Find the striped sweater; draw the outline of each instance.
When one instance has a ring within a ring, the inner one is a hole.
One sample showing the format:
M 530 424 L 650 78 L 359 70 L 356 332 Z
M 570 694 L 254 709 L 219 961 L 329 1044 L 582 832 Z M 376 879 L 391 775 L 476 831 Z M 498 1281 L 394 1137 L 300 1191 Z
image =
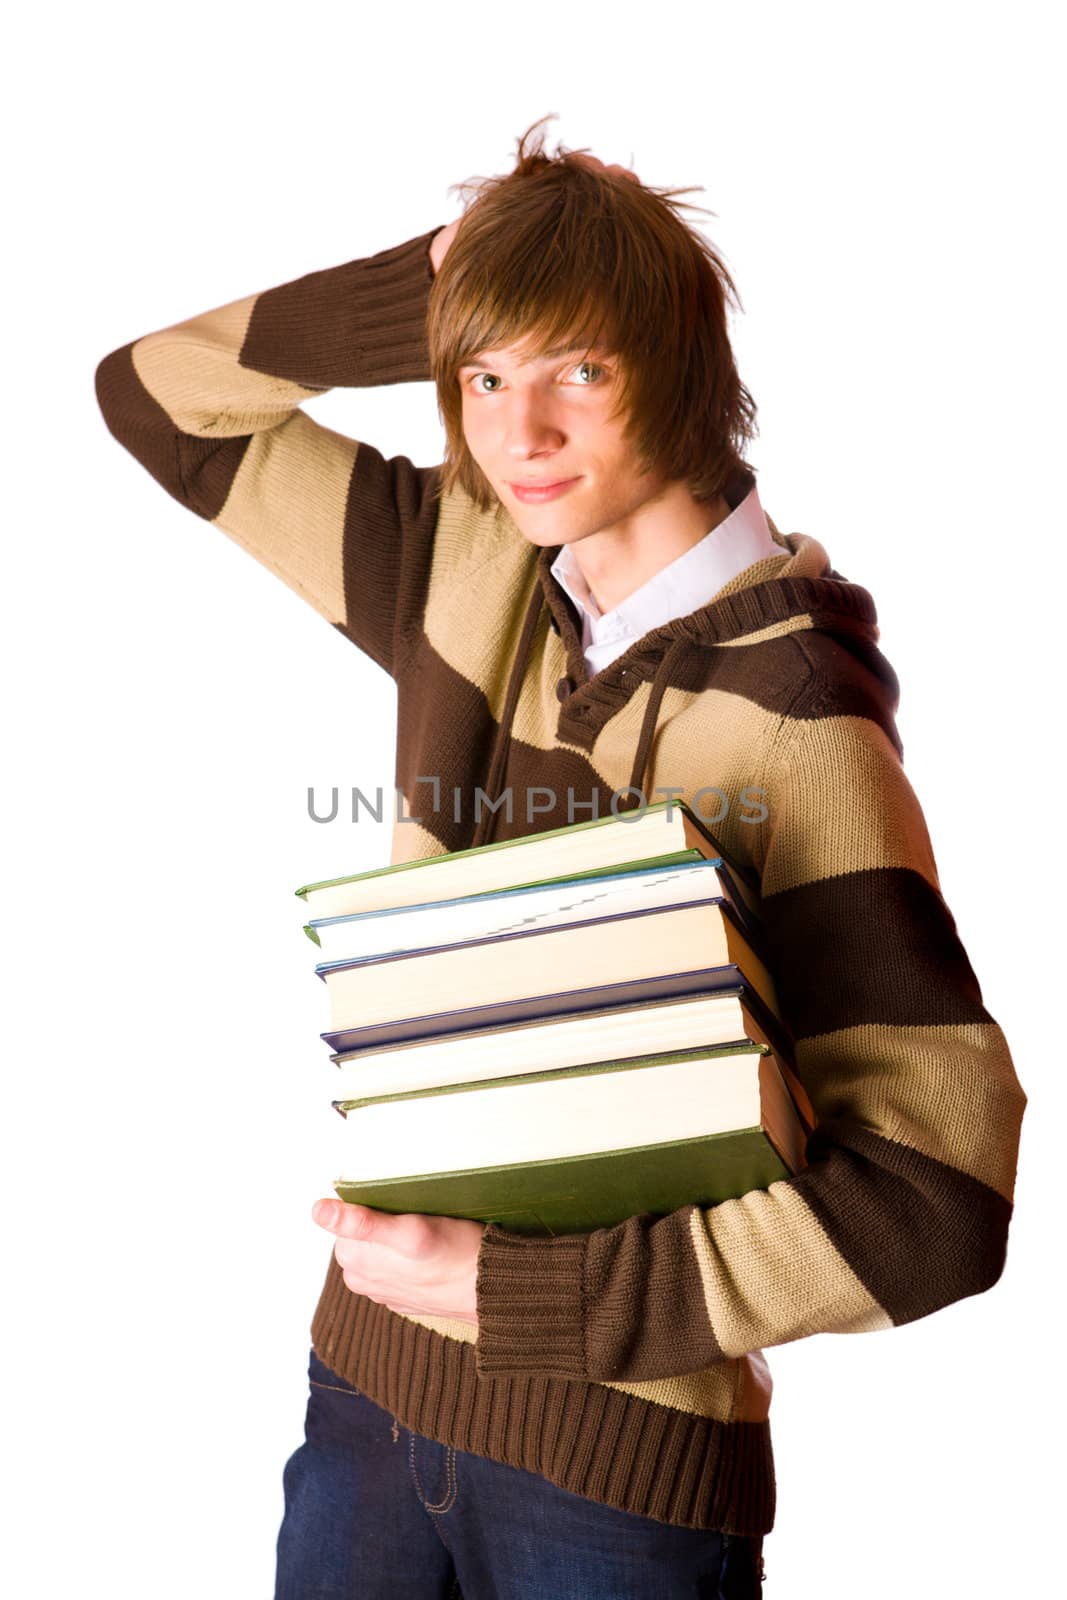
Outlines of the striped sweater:
M 818 1332 L 856 1332 L 902 1324 L 993 1285 L 1003 1269 L 1024 1097 L 942 896 L 925 820 L 901 765 L 896 675 L 880 651 L 872 597 L 836 572 L 816 538 L 770 530 L 781 550 L 738 573 L 707 604 L 648 633 L 590 677 L 574 608 L 549 570 L 558 550 L 530 546 L 505 511 L 480 513 L 462 493 L 443 494 L 440 466 L 419 467 L 318 425 L 299 406 L 323 389 L 429 379 L 425 329 L 433 230 L 396 247 L 231 303 L 113 351 L 97 368 L 97 396 L 109 429 L 170 493 L 262 561 L 396 681 L 398 701 L 396 782 L 412 820 L 394 826 L 394 863 L 549 828 L 676 793 L 702 815 L 760 888 L 768 954 L 801 1073 L 820 1118 L 805 1171 L 762 1192 L 577 1235 L 535 1239 L 488 1226 L 478 1259 L 477 1325 L 397 1313 L 347 1289 L 332 1258 L 312 1325 L 313 1346 L 326 1364 L 419 1434 L 535 1472 L 596 1501 L 684 1526 L 760 1535 L 772 1527 L 775 1489 L 768 1417 L 771 1384 L 763 1349 Z M 742 472 L 725 495 L 736 506 L 753 479 Z

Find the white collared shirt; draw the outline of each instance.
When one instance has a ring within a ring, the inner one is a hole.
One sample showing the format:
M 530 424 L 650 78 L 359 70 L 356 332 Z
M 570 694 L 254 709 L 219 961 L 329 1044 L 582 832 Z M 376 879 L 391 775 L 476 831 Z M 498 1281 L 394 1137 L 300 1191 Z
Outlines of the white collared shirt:
M 644 634 L 709 602 L 723 585 L 748 566 L 766 557 L 786 553 L 783 545 L 773 539 L 755 484 L 737 507 L 703 539 L 667 565 L 609 612 L 602 614 L 568 545 L 562 547 L 550 570 L 578 609 L 582 619 L 582 649 L 592 675 L 608 665 Z

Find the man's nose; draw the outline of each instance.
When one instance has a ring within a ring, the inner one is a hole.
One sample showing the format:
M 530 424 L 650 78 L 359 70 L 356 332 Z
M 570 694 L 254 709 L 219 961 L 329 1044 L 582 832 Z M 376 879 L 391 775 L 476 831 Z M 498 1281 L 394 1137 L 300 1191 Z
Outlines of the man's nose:
M 511 394 L 505 425 L 505 449 L 511 459 L 522 460 L 537 454 L 559 450 L 565 441 L 565 435 L 550 399 L 533 393 L 524 394 L 518 391 Z

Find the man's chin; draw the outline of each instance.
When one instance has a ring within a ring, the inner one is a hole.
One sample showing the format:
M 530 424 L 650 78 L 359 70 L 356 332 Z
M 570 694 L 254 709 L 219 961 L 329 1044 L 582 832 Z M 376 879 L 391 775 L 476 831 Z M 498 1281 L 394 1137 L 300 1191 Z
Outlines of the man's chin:
M 510 518 L 522 536 L 531 544 L 539 548 L 554 547 L 568 542 L 573 535 L 572 526 L 557 519 L 541 517 L 530 517 L 522 513 L 529 508 L 514 509 L 501 499 L 499 503 L 501 508 Z
M 515 520 L 520 532 L 529 543 L 539 548 L 545 548 L 561 546 L 568 542 L 568 529 L 559 527 L 553 528 L 548 527 L 532 528 L 524 526 Z

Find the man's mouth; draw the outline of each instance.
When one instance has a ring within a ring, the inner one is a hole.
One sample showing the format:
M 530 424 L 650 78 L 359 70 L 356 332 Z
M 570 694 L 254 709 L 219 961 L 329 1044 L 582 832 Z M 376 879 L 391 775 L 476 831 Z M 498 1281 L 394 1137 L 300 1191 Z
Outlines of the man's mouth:
M 520 502 L 534 504 L 549 501 L 563 493 L 579 481 L 578 477 L 545 482 L 509 482 L 508 486 Z

